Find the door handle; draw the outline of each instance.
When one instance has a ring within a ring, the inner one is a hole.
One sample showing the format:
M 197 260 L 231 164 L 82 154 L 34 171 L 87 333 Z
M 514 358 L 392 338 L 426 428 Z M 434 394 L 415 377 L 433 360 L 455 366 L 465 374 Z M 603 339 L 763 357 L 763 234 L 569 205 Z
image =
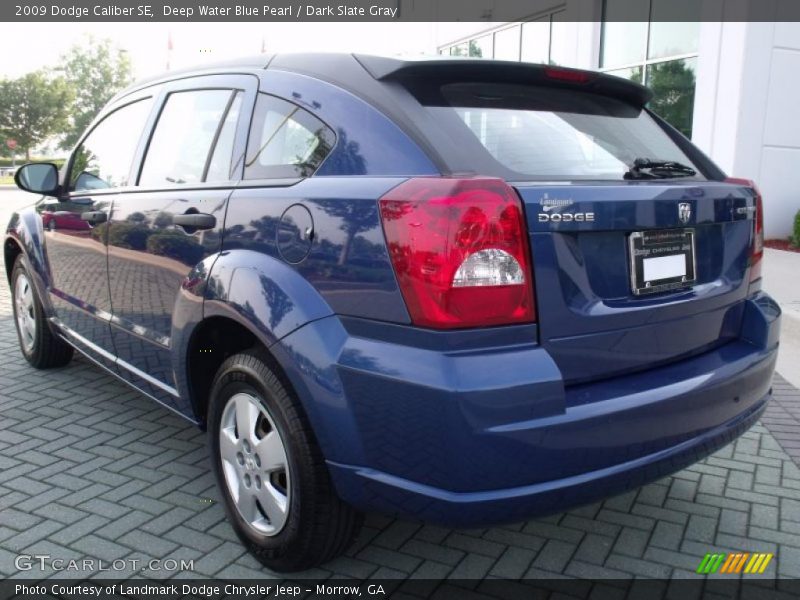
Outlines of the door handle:
M 90 211 L 81 213 L 81 219 L 89 223 L 94 224 L 100 224 L 106 222 L 108 217 L 107 213 L 103 211 Z
M 201 213 L 186 213 L 173 216 L 173 224 L 186 228 L 190 228 L 196 230 L 205 230 L 214 228 L 216 225 L 216 217 L 213 215 Z

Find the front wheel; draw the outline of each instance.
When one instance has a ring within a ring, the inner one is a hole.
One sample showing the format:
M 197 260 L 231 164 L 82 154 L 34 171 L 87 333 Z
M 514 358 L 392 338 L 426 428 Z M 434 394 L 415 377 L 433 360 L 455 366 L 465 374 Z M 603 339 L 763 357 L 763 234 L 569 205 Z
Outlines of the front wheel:
M 321 564 L 343 552 L 360 529 L 361 515 L 336 495 L 322 455 L 306 417 L 298 404 L 269 366 L 269 358 L 260 349 L 232 356 L 222 363 L 211 389 L 209 416 L 209 440 L 214 471 L 223 496 L 228 518 L 241 541 L 265 566 L 277 571 L 297 571 Z
M 64 366 L 70 361 L 73 355 L 73 348 L 51 332 L 46 320 L 43 308 L 33 285 L 31 277 L 23 261 L 23 255 L 18 255 L 12 272 L 11 283 L 13 312 L 21 351 L 26 360 L 33 366 L 40 369 Z

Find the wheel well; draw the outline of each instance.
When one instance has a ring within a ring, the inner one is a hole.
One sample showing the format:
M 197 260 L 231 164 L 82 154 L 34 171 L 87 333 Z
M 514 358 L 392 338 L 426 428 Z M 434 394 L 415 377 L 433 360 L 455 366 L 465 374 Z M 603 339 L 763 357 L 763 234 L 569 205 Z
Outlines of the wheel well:
M 212 382 L 223 361 L 233 355 L 257 347 L 263 348 L 271 361 L 270 367 L 290 393 L 292 388 L 283 370 L 256 336 L 244 326 L 228 318 L 222 317 L 211 317 L 200 324 L 192 336 L 187 357 L 188 380 L 192 402 L 197 418 L 205 424 Z
M 187 357 L 188 378 L 193 405 L 197 416 L 200 420 L 205 421 L 211 385 L 216 374 L 223 362 L 230 356 L 258 345 L 258 340 L 250 331 L 235 321 L 222 317 L 212 317 L 200 324 L 192 336 Z
M 4 257 L 7 279 L 11 281 L 11 275 L 17 256 L 21 254 L 22 250 L 18 244 L 12 240 L 9 239 L 5 241 L 4 248 Z

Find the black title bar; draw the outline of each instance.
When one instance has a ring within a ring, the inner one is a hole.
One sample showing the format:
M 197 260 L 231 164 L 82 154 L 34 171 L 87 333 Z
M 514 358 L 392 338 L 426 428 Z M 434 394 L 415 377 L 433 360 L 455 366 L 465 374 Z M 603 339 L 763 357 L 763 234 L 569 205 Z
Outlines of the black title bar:
M 444 21 L 499 22 L 528 20 L 553 10 L 559 4 L 553 0 L 384 0 L 177 0 L 156 3 L 145 0 L 1 0 L 0 5 L 0 21 L 35 22 L 100 22 L 105 21 L 128 22 L 259 22 L 316 21 L 321 22 Z M 658 11 L 658 21 L 800 21 L 800 2 L 789 0 L 779 2 L 764 0 L 717 0 L 713 2 L 678 3 L 667 9 Z M 564 21 L 600 21 L 603 16 L 603 1 L 565 2 Z M 618 14 L 616 10 L 612 20 L 640 20 L 638 14 Z

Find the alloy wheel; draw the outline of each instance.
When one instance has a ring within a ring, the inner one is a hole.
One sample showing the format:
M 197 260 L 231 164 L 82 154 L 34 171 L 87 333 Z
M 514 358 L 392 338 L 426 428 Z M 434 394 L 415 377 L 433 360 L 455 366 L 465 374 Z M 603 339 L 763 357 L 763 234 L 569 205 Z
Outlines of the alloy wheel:
M 20 273 L 17 277 L 15 287 L 14 299 L 15 303 L 17 325 L 23 349 L 28 353 L 33 349 L 36 337 L 36 323 L 34 303 L 34 295 L 31 283 L 24 273 Z
M 224 409 L 219 430 L 219 445 L 224 477 L 228 490 L 241 517 L 251 528 L 262 535 L 274 536 L 282 530 L 286 522 L 290 505 L 291 483 L 285 444 L 272 418 L 257 398 L 247 393 L 242 392 L 232 395 Z

